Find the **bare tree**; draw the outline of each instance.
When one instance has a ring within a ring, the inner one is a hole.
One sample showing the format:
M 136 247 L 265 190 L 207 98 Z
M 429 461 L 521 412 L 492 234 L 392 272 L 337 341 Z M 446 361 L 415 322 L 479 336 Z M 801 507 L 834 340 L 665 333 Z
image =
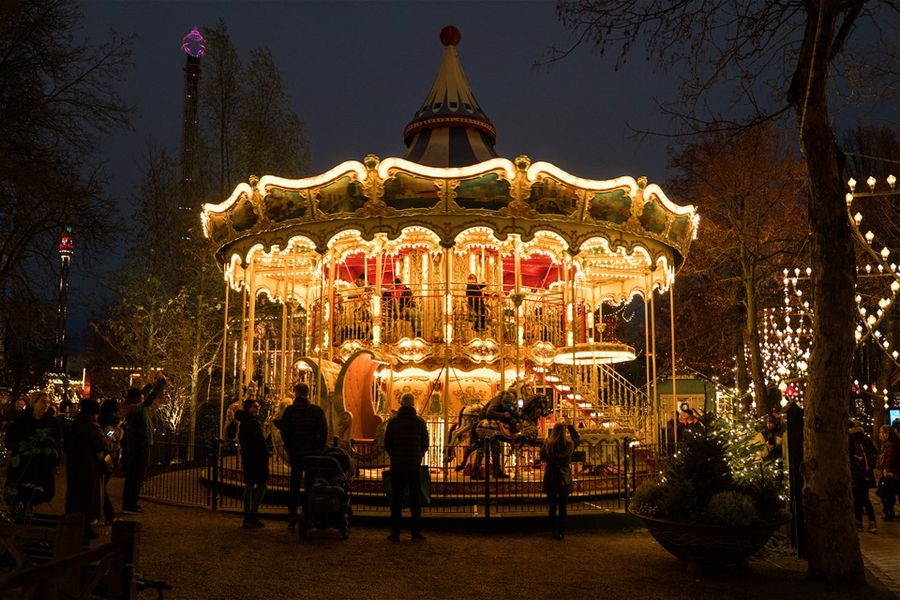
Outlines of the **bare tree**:
M 129 42 L 113 35 L 106 43 L 95 45 L 78 44 L 72 38 L 81 18 L 75 3 L 64 0 L 16 0 L 0 3 L 0 332 L 8 314 L 3 293 L 15 278 L 22 282 L 36 275 L 25 268 L 32 260 L 53 258 L 61 230 L 68 225 L 75 229 L 80 249 L 89 251 L 109 239 L 113 203 L 103 195 L 105 177 L 96 156 L 99 135 L 128 125 L 130 109 L 122 103 L 115 90 L 130 60 Z
M 643 46 L 649 57 L 662 66 L 677 67 L 684 78 L 680 101 L 685 110 L 670 109 L 694 125 L 713 120 L 737 127 L 766 121 L 789 112 L 797 119 L 797 140 L 806 161 L 809 191 L 808 208 L 815 322 L 806 398 L 804 488 L 803 495 L 808 555 L 808 573 L 811 578 L 838 581 L 864 581 L 863 562 L 850 514 L 849 467 L 846 451 L 850 369 L 854 346 L 854 252 L 844 201 L 844 156 L 837 143 L 828 106 L 836 68 L 855 63 L 846 43 L 864 18 L 877 35 L 882 27 L 896 27 L 897 4 L 890 1 L 842 0 L 688 0 L 674 3 L 660 0 L 561 0 L 558 4 L 560 19 L 601 51 L 618 47 L 622 61 L 635 46 Z M 726 118 L 710 110 L 711 93 L 721 92 L 724 87 L 735 93 Z M 881 41 L 887 46 L 896 38 L 896 31 L 883 34 Z M 892 19 L 878 19 L 878 10 L 891 15 Z
M 679 331 L 706 331 L 714 336 L 730 330 L 726 327 L 709 327 L 710 323 L 738 323 L 741 352 L 747 348 L 749 373 L 758 414 L 769 414 L 773 408 L 764 369 L 760 340 L 760 312 L 772 303 L 772 291 L 779 289 L 782 268 L 796 266 L 794 260 L 805 238 L 804 175 L 803 166 L 793 150 L 785 132 L 768 124 L 735 133 L 716 131 L 702 134 L 671 156 L 671 163 L 679 172 L 666 185 L 674 197 L 689 198 L 702 214 L 703 233 L 693 245 L 681 279 L 699 278 L 703 282 L 705 301 L 698 303 L 685 298 L 677 319 L 687 318 L 693 320 L 693 328 L 679 327 Z M 728 358 L 734 355 L 735 342 L 724 343 Z M 703 344 L 701 353 L 709 357 L 709 345 Z

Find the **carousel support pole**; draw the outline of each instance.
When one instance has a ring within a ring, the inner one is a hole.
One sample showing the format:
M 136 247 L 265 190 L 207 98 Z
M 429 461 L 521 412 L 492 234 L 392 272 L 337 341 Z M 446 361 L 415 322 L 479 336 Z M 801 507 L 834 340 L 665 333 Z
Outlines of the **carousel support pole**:
M 498 343 L 500 351 L 499 357 L 500 377 L 500 389 L 505 390 L 505 373 L 506 367 L 504 338 L 505 322 L 505 303 L 503 291 L 503 263 L 501 251 L 498 244 L 498 258 L 495 270 L 499 288 L 497 312 L 498 316 Z
M 644 318 L 645 340 L 645 379 L 646 383 L 645 387 L 651 410 L 651 426 L 656 443 L 659 444 L 661 440 L 660 432 L 659 413 L 656 399 L 652 397 L 651 390 L 650 339 L 650 331 L 648 299 L 649 278 L 645 275 L 644 282 L 645 280 L 643 298 Z
M 257 294 L 255 282 L 255 270 L 252 262 L 250 268 L 250 288 L 248 296 L 248 313 L 247 317 L 248 323 L 248 331 L 247 346 L 248 350 L 246 360 L 246 379 L 248 387 L 253 380 L 254 374 L 255 328 L 255 313 Z
M 289 300 L 287 288 L 287 277 L 285 277 L 284 286 L 282 312 L 282 320 L 280 358 L 278 370 L 279 372 L 279 400 L 284 397 L 285 391 L 285 383 L 286 379 L 285 374 L 287 366 L 287 356 L 286 354 L 288 345 L 287 340 L 287 335 L 288 329 L 287 325 L 288 315 L 288 304 Z
M 317 372 L 321 374 L 321 368 L 322 356 L 325 342 L 328 338 L 325 332 L 325 325 L 324 321 L 325 313 L 324 291 L 325 287 L 325 260 L 327 252 L 322 254 L 319 282 L 319 296 L 317 309 L 316 330 L 317 361 Z M 318 394 L 318 378 L 314 378 L 316 385 L 316 394 Z
M 658 394 L 657 381 L 656 341 L 655 312 L 655 291 L 653 285 L 652 274 L 650 277 L 650 291 L 649 289 L 650 299 L 649 309 L 650 315 L 650 333 L 651 353 L 652 357 L 651 361 L 652 373 L 652 393 L 653 401 L 657 406 L 657 413 L 660 410 L 659 405 L 661 401 Z M 668 432 L 666 427 L 665 442 L 668 446 Z
M 225 287 L 224 314 L 223 323 L 222 361 L 221 378 L 220 404 L 219 425 L 219 431 L 218 436 L 221 440 L 224 434 L 224 426 L 226 374 L 227 364 L 228 320 L 230 283 L 226 278 Z
M 514 240 L 514 258 L 515 294 L 514 298 L 515 312 L 515 323 L 516 379 L 517 382 L 522 379 L 523 373 L 522 356 L 523 328 L 521 321 L 522 303 L 523 299 L 522 295 L 521 262 L 521 238 L 517 234 Z
M 577 388 L 576 357 L 575 349 L 574 326 L 575 309 L 574 298 L 574 274 L 572 271 L 572 255 L 568 252 L 565 256 L 564 267 L 564 283 L 563 287 L 564 317 L 566 344 L 572 348 L 572 363 L 570 369 L 570 395 L 574 397 Z M 569 403 L 574 405 L 574 401 Z
M 334 328 L 336 302 L 335 275 L 337 264 L 335 256 L 334 249 L 331 250 L 331 260 L 329 265 L 328 278 L 328 309 L 327 313 L 329 317 L 329 323 L 327 331 L 330 331 L 328 342 L 328 356 L 329 360 L 333 360 L 334 356 L 334 340 L 336 339 Z
M 673 266 L 669 289 L 670 311 L 670 327 L 671 349 L 671 353 L 672 395 L 675 412 L 673 416 L 675 433 L 675 441 L 677 446 L 678 441 L 677 424 L 676 368 L 675 337 L 674 300 L 674 287 L 675 279 Z
M 375 279 L 375 290 L 372 300 L 372 321 L 373 345 L 376 347 L 380 346 L 382 338 L 384 334 L 383 330 L 382 307 L 381 303 L 382 299 L 383 275 L 382 246 L 383 242 L 380 238 L 376 238 L 375 247 L 376 252 L 375 263 L 376 268 Z
M 244 367 L 246 363 L 247 347 L 247 314 L 248 292 L 248 283 L 247 274 L 245 270 L 243 281 L 241 321 L 241 335 L 239 356 L 236 356 L 236 361 L 239 369 L 238 374 L 238 391 L 237 395 L 239 403 L 244 400 L 244 392 L 246 384 L 246 373 Z
M 448 434 L 449 430 L 448 415 L 449 389 L 449 374 L 452 336 L 453 334 L 452 317 L 453 301 L 451 289 L 452 261 L 454 254 L 452 245 L 448 247 L 442 243 L 443 249 L 443 269 L 445 298 L 444 325 L 444 384 L 442 391 L 442 407 L 444 416 L 443 425 L 443 441 L 445 445 L 449 443 Z

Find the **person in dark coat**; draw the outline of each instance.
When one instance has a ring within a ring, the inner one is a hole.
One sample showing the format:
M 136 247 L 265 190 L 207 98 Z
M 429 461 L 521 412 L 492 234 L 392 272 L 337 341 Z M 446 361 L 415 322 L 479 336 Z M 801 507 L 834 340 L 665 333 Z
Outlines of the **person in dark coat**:
M 484 294 L 485 283 L 478 284 L 475 274 L 469 274 L 467 278 L 466 292 L 469 317 L 473 324 L 473 328 L 477 333 L 486 330 L 487 311 L 485 303 Z
M 149 464 L 150 447 L 153 443 L 152 430 L 150 424 L 149 411 L 160 395 L 166 384 L 166 378 L 160 373 L 153 384 L 148 384 L 142 389 L 132 388 L 128 390 L 123 408 L 125 412 L 125 435 L 123 439 L 123 447 L 125 467 L 125 479 L 123 491 L 123 512 L 144 512 L 138 504 L 141 486 Z
M 851 487 L 854 506 L 854 513 L 859 531 L 863 530 L 862 516 L 864 509 L 869 521 L 869 533 L 877 533 L 877 527 L 874 509 L 869 498 L 869 489 L 876 487 L 874 471 L 876 456 L 874 445 L 861 426 L 857 423 L 851 422 L 849 430 L 848 444 L 849 448 Z
M 107 446 L 105 437 L 98 423 L 100 405 L 95 399 L 85 399 L 69 430 L 65 441 L 66 459 L 66 493 L 65 508 L 66 514 L 82 514 L 85 518 L 85 539 L 96 539 L 98 535 L 91 526 L 92 522 L 99 517 L 102 498 L 102 486 L 103 462 Z
M 884 519 L 889 522 L 895 520 L 895 504 L 897 497 L 900 493 L 900 438 L 890 425 L 882 425 L 879 431 L 879 438 L 882 443 L 878 458 L 877 466 L 881 471 L 881 476 L 878 485 L 878 495 L 881 500 Z
M 285 409 L 281 417 L 273 422 L 280 432 L 290 461 L 291 471 L 288 502 L 289 528 L 294 529 L 297 521 L 297 508 L 300 498 L 300 490 L 303 479 L 302 459 L 308 456 L 321 455 L 326 446 L 328 431 L 326 418 L 324 412 L 319 406 L 309 403 L 309 387 L 304 383 L 299 383 L 294 386 L 294 403 Z
M 558 540 L 563 540 L 567 513 L 567 499 L 572 487 L 571 461 L 575 448 L 580 440 L 577 430 L 571 425 L 567 425 L 563 422 L 556 422 L 541 447 L 540 457 L 545 466 L 544 473 L 543 489 L 548 498 L 549 514 L 553 537 Z
M 416 414 L 413 395 L 405 392 L 400 399 L 400 406 L 395 417 L 389 420 L 385 430 L 384 447 L 390 458 L 391 468 L 391 532 L 387 539 L 398 542 L 404 495 L 408 490 L 411 512 L 411 532 L 413 541 L 421 541 L 425 539 L 420 530 L 421 506 L 421 467 L 422 460 L 429 446 L 429 437 L 425 421 Z
M 243 410 L 236 411 L 235 418 L 239 425 L 238 434 L 243 470 L 243 475 L 245 486 L 243 497 L 244 519 L 244 528 L 257 528 L 265 526 L 258 518 L 258 510 L 266 490 L 268 476 L 270 449 L 263 432 L 262 425 L 259 420 L 260 404 L 257 400 L 246 400 L 243 405 Z
M 10 452 L 6 480 L 6 501 L 12 507 L 29 511 L 36 505 L 48 502 L 55 496 L 55 467 L 59 465 L 62 430 L 57 420 L 49 415 L 50 397 L 45 393 L 39 393 L 33 399 L 30 406 L 9 423 L 5 438 L 5 446 Z

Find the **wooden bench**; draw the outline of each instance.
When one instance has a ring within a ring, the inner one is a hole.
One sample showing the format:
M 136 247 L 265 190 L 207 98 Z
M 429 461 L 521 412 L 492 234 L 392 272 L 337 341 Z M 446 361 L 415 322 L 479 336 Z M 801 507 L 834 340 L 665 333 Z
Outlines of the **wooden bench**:
M 158 598 L 162 598 L 163 591 L 172 588 L 163 582 L 142 579 L 136 576 L 138 522 L 118 521 L 113 524 L 111 542 L 85 550 L 83 519 L 82 515 L 46 516 L 37 515 L 22 523 L 0 523 L 0 552 L 14 564 L 12 570 L 0 574 L 0 598 L 15 598 L 41 600 L 55 600 L 59 598 L 106 598 L 110 600 L 134 600 L 139 592 L 146 589 L 156 590 Z

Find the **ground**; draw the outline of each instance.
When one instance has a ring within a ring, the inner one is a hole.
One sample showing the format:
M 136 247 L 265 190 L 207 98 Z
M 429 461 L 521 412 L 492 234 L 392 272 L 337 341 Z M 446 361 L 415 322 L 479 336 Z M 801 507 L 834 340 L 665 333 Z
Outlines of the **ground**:
M 406 533 L 399 544 L 386 540 L 387 529 L 376 525 L 355 526 L 349 540 L 341 540 L 337 530 L 315 531 L 303 542 L 281 519 L 269 518 L 263 530 L 244 529 L 239 515 L 144 502 L 145 513 L 131 517 L 142 523 L 139 562 L 144 577 L 165 580 L 175 587 L 165 598 L 176 600 L 277 600 L 316 598 L 349 599 L 444 599 L 448 598 L 537 599 L 683 599 L 824 600 L 887 600 L 895 597 L 876 581 L 869 587 L 840 587 L 806 581 L 804 562 L 783 551 L 752 561 L 748 570 L 730 569 L 706 572 L 699 581 L 651 539 L 646 531 L 571 529 L 562 543 L 552 539 L 543 520 L 530 520 L 514 528 L 520 531 L 479 532 L 462 522 L 425 530 L 427 542 L 411 543 Z M 121 480 L 113 480 L 114 501 L 117 506 Z M 62 503 L 60 495 L 51 505 L 58 510 Z

